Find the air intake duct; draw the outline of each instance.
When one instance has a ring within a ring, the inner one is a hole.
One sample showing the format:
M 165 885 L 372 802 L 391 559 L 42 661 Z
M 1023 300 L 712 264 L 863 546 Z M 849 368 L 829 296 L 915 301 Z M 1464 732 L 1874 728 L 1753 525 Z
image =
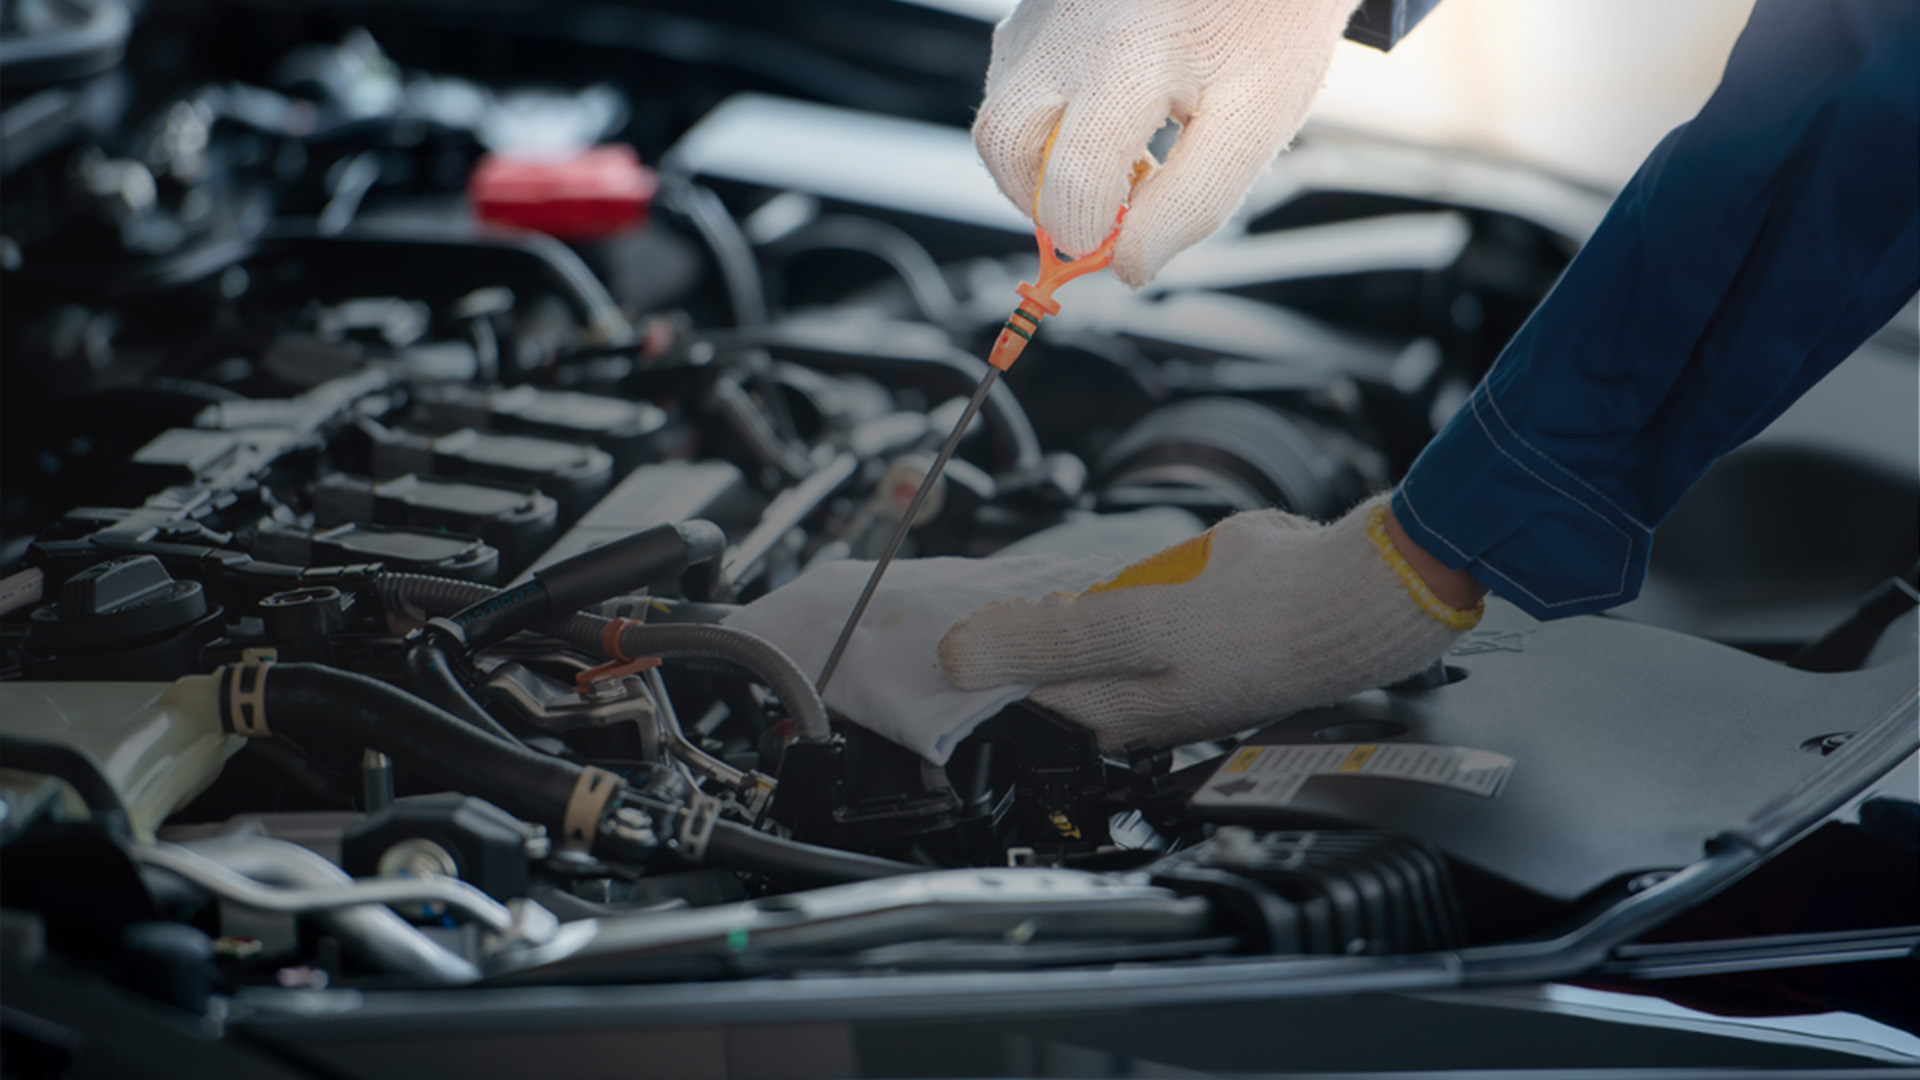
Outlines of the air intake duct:
M 1146 869 L 1155 885 L 1211 899 L 1243 937 L 1250 951 L 1283 954 L 1346 955 L 1400 955 L 1449 949 L 1464 944 L 1460 913 L 1447 865 L 1440 853 L 1421 841 L 1384 832 L 1353 830 L 1258 832 L 1242 826 L 1222 826 L 1210 840 L 1157 861 Z

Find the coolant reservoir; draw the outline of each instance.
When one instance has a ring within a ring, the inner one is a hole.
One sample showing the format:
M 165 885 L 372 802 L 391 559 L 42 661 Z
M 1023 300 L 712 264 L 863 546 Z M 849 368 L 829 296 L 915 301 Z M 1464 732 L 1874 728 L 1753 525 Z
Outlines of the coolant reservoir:
M 58 743 L 86 751 L 96 759 L 126 805 L 135 838 L 150 842 L 156 827 L 212 784 L 225 762 L 247 740 L 225 733 L 219 720 L 217 680 L 211 675 L 196 675 L 169 682 L 0 682 L 0 730 L 12 736 Z M 22 822 L 58 800 L 58 812 L 72 820 L 86 817 L 86 806 L 69 786 L 44 775 L 0 767 L 0 792 L 8 816 Z

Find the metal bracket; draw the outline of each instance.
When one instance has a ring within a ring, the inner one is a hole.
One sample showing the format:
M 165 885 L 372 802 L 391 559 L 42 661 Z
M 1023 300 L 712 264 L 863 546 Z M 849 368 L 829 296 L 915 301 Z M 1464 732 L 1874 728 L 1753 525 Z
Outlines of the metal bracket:
M 678 832 L 677 839 L 683 855 L 692 862 L 703 862 L 707 846 L 721 813 L 722 804 L 720 800 L 712 796 L 696 792 L 692 797 Z

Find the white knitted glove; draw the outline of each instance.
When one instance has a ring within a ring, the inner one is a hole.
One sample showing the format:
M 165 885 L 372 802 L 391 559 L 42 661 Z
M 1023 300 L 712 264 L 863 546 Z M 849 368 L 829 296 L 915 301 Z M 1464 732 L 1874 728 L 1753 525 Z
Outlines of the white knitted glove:
M 1171 116 L 1183 129 L 1165 164 L 1137 185 L 1111 267 L 1136 289 L 1151 280 L 1172 256 L 1216 231 L 1238 207 L 1251 184 L 1297 131 L 1323 82 L 1335 48 L 1359 0 L 1025 0 L 995 31 L 985 96 L 973 129 L 976 146 L 1000 188 L 1025 213 L 1032 213 L 1068 256 L 1090 253 L 1108 234 L 1148 140 Z M 1059 128 L 1049 155 L 1048 140 L 1058 122 Z
M 1074 558 L 1053 553 L 981 559 L 957 558 L 901 559 L 893 563 L 851 640 L 841 665 L 823 696 L 830 709 L 938 764 L 945 764 L 957 745 L 983 721 L 1034 690 L 1033 684 L 1007 684 L 970 692 L 955 688 L 939 667 L 935 649 L 942 634 L 962 616 L 997 598 L 1053 588 L 1083 588 L 1124 568 L 1127 558 L 1107 555 Z M 783 649 L 810 677 L 818 679 L 842 623 L 870 575 L 873 563 L 849 560 L 817 566 L 728 617 L 726 625 L 758 635 Z
M 1041 684 L 1030 699 L 1095 731 L 1102 749 L 1116 752 L 1136 742 L 1171 745 L 1215 738 L 1413 675 L 1444 653 L 1459 633 L 1477 624 L 1482 610 L 1457 611 L 1437 599 L 1391 545 L 1385 529 L 1386 497 L 1381 495 L 1327 526 L 1274 510 L 1235 515 L 1201 536 L 1169 548 L 1080 593 L 990 603 L 954 625 L 938 644 L 941 666 L 953 684 L 966 691 L 1007 684 Z

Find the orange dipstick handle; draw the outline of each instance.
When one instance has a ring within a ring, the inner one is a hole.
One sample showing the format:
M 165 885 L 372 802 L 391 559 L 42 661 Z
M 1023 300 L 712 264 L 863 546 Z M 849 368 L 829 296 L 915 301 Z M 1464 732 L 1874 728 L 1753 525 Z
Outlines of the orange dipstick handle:
M 1023 299 L 999 334 L 988 357 L 988 363 L 1004 372 L 1008 370 L 1019 357 L 1044 317 L 1060 312 L 1060 304 L 1053 299 L 1053 293 L 1067 282 L 1107 267 L 1111 262 L 1127 208 L 1122 204 L 1116 216 L 1114 229 L 1093 252 L 1076 259 L 1061 260 L 1048 232 L 1036 225 L 1036 238 L 1040 253 L 1041 269 L 1036 284 L 1021 283 L 1016 289 Z

